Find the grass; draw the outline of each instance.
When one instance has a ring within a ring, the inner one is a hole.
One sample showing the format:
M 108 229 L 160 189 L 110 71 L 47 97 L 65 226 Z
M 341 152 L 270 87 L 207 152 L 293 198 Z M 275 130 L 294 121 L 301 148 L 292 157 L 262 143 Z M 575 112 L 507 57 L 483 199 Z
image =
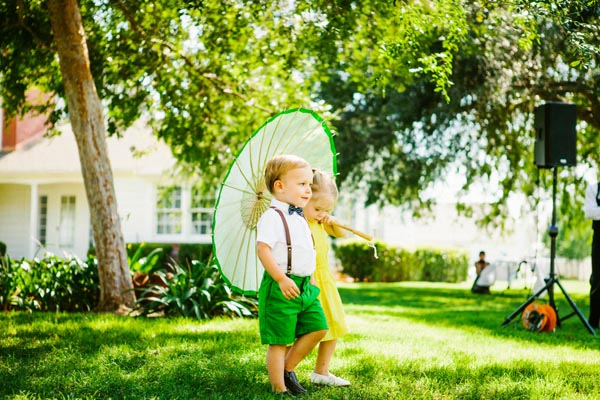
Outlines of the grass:
M 352 333 L 339 343 L 331 371 L 353 382 L 350 388 L 317 388 L 306 382 L 316 356 L 312 353 L 296 371 L 309 390 L 306 399 L 596 399 L 600 390 L 600 339 L 590 334 L 576 317 L 569 318 L 553 333 L 533 333 L 523 328 L 518 317 L 506 327 L 500 327 L 506 317 L 527 299 L 528 291 L 513 284 L 513 289 L 502 291 L 505 286 L 498 282 L 491 296 L 471 295 L 468 284 L 401 283 L 391 284 L 339 284 Z M 8 314 L 0 315 L 0 397 L 7 399 L 109 399 L 271 399 L 264 363 L 265 347 L 260 345 L 257 320 L 225 320 L 199 321 L 179 319 L 138 319 L 101 314 Z M 587 282 L 561 281 L 582 312 L 587 315 Z M 558 291 L 556 297 L 561 317 L 572 311 Z

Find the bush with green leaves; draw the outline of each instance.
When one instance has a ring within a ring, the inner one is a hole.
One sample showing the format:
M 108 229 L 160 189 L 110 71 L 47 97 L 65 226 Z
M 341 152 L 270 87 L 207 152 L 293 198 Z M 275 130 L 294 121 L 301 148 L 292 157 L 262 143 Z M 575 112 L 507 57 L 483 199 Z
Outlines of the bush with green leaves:
M 181 264 L 185 264 L 194 260 L 197 260 L 203 263 L 207 263 L 210 262 L 212 255 L 212 243 L 183 243 L 179 245 L 177 258 Z
M 153 256 L 158 258 L 156 262 L 159 266 L 164 267 L 168 266 L 170 262 L 170 256 L 173 251 L 173 245 L 164 243 L 151 243 L 144 242 L 140 243 L 127 243 L 127 252 L 130 257 L 135 257 L 133 256 L 139 252 L 137 257 L 140 258 Z
M 375 251 L 364 241 L 352 241 L 348 242 L 334 243 L 333 248 L 335 255 L 341 263 L 343 268 L 342 272 L 358 281 L 392 282 L 401 281 L 424 281 L 457 282 L 463 281 L 467 278 L 468 264 L 468 256 L 464 251 L 449 249 L 420 248 L 414 251 L 380 242 L 375 242 L 378 258 L 375 258 Z
M 419 248 L 414 253 L 416 261 L 421 265 L 422 269 L 420 280 L 424 281 L 445 282 L 460 282 L 466 280 L 468 271 L 468 265 L 469 261 L 467 252 L 454 249 L 443 249 Z
M 257 313 L 257 300 L 253 298 L 235 295 L 231 290 L 220 274 L 217 266 L 212 263 L 205 264 L 196 259 L 184 266 L 175 262 L 169 270 L 164 269 L 154 272 L 160 281 L 152 283 L 143 293 L 142 297 L 137 301 L 135 311 L 141 315 L 160 314 L 167 316 L 180 316 L 201 319 L 208 319 L 218 316 L 241 317 L 255 317 Z
M 3 310 L 7 311 L 14 308 L 19 308 L 23 298 L 20 297 L 21 290 L 18 286 L 19 276 L 22 272 L 21 268 L 17 262 L 12 260 L 9 256 L 5 255 L 0 258 L 0 304 Z
M 139 246 L 131 247 L 127 244 L 128 260 L 131 273 L 151 274 L 163 268 L 166 261 L 165 251 L 161 247 L 151 248 L 149 252 L 144 243 Z
M 12 260 L 7 256 L 2 258 L 2 266 L 0 270 L 0 275 L 2 290 L 2 302 L 5 309 L 53 311 L 90 311 L 96 306 L 99 300 L 99 281 L 96 258 L 90 256 L 85 263 L 78 258 L 63 259 L 47 252 L 42 258 Z

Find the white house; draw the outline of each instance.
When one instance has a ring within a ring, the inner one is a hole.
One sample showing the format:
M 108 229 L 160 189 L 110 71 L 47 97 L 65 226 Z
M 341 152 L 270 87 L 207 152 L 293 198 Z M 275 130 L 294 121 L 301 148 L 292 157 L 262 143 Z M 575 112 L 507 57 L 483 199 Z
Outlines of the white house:
M 40 254 L 42 248 L 57 255 L 72 254 L 83 257 L 92 243 L 90 215 L 81 173 L 78 149 L 69 122 L 58 127 L 62 134 L 52 137 L 43 137 L 44 128 L 27 135 L 19 135 L 20 127 L 2 135 L 3 146 L 0 150 L 0 241 L 6 244 L 8 253 L 12 258 L 31 257 Z M 110 137 L 107 142 L 125 242 L 194 243 L 210 243 L 213 199 L 208 199 L 191 185 L 183 182 L 181 178 L 174 178 L 175 160 L 168 146 L 154 137 L 141 121 L 123 133 L 122 138 Z

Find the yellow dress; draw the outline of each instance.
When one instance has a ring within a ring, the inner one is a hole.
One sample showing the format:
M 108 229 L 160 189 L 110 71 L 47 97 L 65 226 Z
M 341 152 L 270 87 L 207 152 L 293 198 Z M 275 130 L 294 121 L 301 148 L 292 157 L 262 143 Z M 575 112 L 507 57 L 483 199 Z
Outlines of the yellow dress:
M 317 257 L 316 264 L 316 269 L 314 275 L 316 283 L 320 290 L 319 298 L 327 320 L 329 328 L 328 332 L 322 341 L 327 341 L 340 338 L 349 332 L 341 299 L 335 283 L 335 279 L 329 267 L 329 237 L 322 224 L 315 222 L 309 222 L 309 226 L 314 239 Z

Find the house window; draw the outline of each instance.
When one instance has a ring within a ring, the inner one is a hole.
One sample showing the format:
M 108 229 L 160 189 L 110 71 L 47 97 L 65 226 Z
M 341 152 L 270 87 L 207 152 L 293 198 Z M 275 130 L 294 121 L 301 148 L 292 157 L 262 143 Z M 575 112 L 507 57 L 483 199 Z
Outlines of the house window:
M 157 234 L 178 234 L 182 232 L 182 214 L 181 191 L 181 187 L 158 187 L 157 206 Z
M 191 206 L 190 210 L 191 214 L 192 230 L 192 234 L 211 235 L 214 200 L 213 196 L 206 196 L 200 188 L 193 188 L 191 192 Z
M 75 232 L 75 196 L 61 196 L 60 220 L 59 231 L 59 246 L 70 248 L 74 246 Z
M 48 196 L 44 195 L 39 197 L 39 225 L 38 223 L 39 228 L 38 235 L 39 241 L 42 246 L 46 246 L 47 232 L 47 227 L 48 205 Z

